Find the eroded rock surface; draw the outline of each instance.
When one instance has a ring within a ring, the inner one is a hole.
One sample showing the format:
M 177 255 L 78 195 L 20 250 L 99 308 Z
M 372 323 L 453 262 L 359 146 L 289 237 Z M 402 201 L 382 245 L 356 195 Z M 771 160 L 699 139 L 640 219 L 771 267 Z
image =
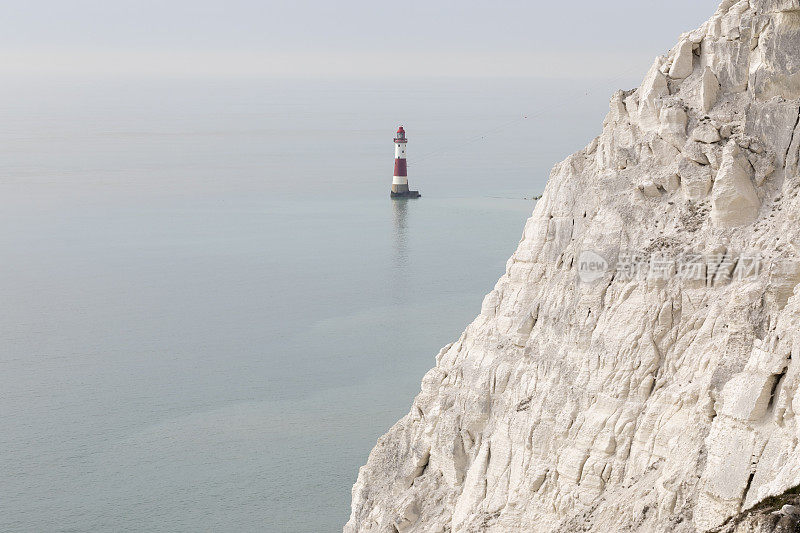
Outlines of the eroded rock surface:
M 800 2 L 796 0 L 725 0 L 713 17 L 700 28 L 682 36 L 668 56 L 657 58 L 639 89 L 615 93 L 601 135 L 586 148 L 557 164 L 502 278 L 484 300 L 481 313 L 457 341 L 441 350 L 408 414 L 379 440 L 353 489 L 352 513 L 345 532 L 406 532 L 735 531 L 758 531 L 772 523 L 791 524 L 790 511 L 764 520 L 747 510 L 800 484 L 800 430 L 795 413 L 800 407 L 800 269 L 797 256 L 800 243 L 800 133 Z

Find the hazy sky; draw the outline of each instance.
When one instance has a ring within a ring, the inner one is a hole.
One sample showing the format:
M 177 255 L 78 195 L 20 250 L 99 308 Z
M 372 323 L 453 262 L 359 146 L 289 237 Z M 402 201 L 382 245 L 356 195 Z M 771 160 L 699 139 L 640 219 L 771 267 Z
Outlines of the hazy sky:
M 674 46 L 680 33 L 694 28 L 714 13 L 719 0 L 593 0 L 543 1 L 413 0 L 390 2 L 359 0 L 324 1 L 320 0 L 271 1 L 241 0 L 28 0 L 5 3 L 0 24 L 0 76 L 52 75 L 215 76 L 336 76 L 347 77 L 432 76 L 596 77 L 646 69 L 652 58 Z

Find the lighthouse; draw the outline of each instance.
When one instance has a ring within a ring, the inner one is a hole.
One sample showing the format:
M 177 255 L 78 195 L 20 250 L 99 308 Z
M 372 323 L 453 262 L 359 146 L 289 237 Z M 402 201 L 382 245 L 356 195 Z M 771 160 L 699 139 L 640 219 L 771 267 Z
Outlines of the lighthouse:
M 395 147 L 395 155 L 394 172 L 390 196 L 393 198 L 418 198 L 421 196 L 419 192 L 409 190 L 407 174 L 406 147 L 407 141 L 405 131 L 402 124 L 398 129 L 394 139 Z

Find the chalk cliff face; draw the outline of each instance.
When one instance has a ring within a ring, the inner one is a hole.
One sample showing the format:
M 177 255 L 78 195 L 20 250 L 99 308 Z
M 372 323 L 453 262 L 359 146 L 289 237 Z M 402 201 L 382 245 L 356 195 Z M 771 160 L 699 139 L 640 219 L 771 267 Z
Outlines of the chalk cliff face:
M 778 522 L 746 511 L 800 484 L 800 426 L 794 412 L 800 409 L 800 273 L 800 175 L 800 0 L 726 0 L 704 26 L 683 36 L 667 57 L 658 57 L 638 89 L 614 94 L 601 136 L 555 167 L 504 275 L 484 301 L 480 315 L 456 342 L 441 350 L 409 412 L 376 444 L 353 489 L 352 513 L 345 532 L 422 532 L 709 531 L 722 527 L 731 532 Z

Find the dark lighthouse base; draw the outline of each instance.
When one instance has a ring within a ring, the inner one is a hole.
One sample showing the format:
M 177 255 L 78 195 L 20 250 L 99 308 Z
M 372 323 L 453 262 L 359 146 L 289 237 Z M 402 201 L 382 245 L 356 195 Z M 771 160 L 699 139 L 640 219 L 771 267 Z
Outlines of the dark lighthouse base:
M 420 191 L 410 191 L 407 184 L 394 185 L 393 183 L 390 194 L 390 197 L 394 199 L 407 198 L 420 198 L 421 196 Z
M 394 199 L 407 198 L 420 198 L 421 196 L 420 191 L 412 191 L 411 190 L 404 192 L 398 192 L 390 191 L 390 197 Z

